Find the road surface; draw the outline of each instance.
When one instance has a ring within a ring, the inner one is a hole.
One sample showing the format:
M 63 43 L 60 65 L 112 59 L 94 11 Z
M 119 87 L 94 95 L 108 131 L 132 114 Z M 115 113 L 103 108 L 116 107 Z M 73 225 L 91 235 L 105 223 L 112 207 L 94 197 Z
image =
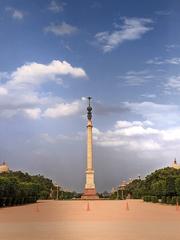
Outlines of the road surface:
M 174 206 L 160 205 L 162 204 L 145 203 L 141 200 L 115 201 L 104 200 L 90 201 L 51 201 L 41 201 L 36 204 L 14 207 L 0 209 L 0 240 L 68 240 L 171 240 L 169 239 L 180 240 L 180 208 L 179 210 Z

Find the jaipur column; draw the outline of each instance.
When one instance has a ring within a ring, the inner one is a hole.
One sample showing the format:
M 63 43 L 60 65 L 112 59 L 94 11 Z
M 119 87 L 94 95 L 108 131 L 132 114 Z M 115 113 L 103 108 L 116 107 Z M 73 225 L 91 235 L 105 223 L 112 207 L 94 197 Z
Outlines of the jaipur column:
M 94 180 L 94 175 L 93 158 L 93 146 L 92 127 L 93 129 L 92 120 L 92 108 L 90 104 L 91 97 L 88 97 L 89 103 L 88 107 L 87 108 L 87 117 L 88 121 L 87 126 L 87 160 L 86 177 L 86 181 L 85 185 L 84 194 L 82 195 L 82 199 L 98 199 L 98 197 L 96 193 L 96 190 Z

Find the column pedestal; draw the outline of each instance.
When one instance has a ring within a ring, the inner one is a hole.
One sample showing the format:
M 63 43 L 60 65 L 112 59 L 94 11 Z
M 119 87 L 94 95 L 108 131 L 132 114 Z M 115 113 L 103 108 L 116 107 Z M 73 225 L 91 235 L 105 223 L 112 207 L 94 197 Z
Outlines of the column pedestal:
M 86 200 L 95 200 L 99 199 L 99 197 L 96 193 L 96 189 L 85 188 L 84 191 L 84 193 L 81 197 L 81 199 Z

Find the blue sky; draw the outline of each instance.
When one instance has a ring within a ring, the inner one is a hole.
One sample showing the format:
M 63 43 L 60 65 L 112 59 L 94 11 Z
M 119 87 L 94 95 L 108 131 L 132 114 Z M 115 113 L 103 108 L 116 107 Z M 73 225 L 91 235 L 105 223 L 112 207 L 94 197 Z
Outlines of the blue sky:
M 136 2 L 132 0 L 120 1 L 115 0 L 109 1 L 61 1 L 57 0 L 41 1 L 10 0 L 12 1 L 0 1 L 0 139 L 0 161 L 7 161 L 11 169 L 28 171 L 33 174 L 40 173 L 52 178 L 59 184 L 80 191 L 84 188 L 84 174 L 86 162 L 86 96 L 93 96 L 94 146 L 94 158 L 96 170 L 96 183 L 98 191 L 109 190 L 123 180 L 132 177 L 142 176 L 157 168 L 169 165 L 175 156 L 180 159 L 179 145 L 180 141 L 179 105 L 180 97 L 180 35 L 178 23 L 180 22 L 180 4 L 178 0 L 170 1 L 141 1 Z

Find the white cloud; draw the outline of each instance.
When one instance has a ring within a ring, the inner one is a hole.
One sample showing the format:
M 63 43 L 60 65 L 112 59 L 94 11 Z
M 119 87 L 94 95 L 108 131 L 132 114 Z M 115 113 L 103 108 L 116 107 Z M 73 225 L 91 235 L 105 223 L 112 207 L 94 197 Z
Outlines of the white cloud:
M 159 150 L 161 149 L 161 145 L 159 141 L 160 130 L 152 128 L 146 126 L 147 122 L 136 121 L 132 122 L 126 121 L 117 121 L 113 129 L 105 132 L 101 132 L 100 130 L 96 129 L 96 131 L 94 131 L 94 139 L 96 144 L 102 146 L 114 147 L 116 148 L 118 147 L 127 149 L 130 151 L 150 151 L 148 150 L 154 151 Z
M 3 109 L 0 113 L 0 117 L 5 118 L 11 118 L 18 114 L 20 112 L 19 109 Z
M 118 131 L 121 134 L 125 136 L 131 136 L 146 135 L 153 134 L 157 134 L 157 131 L 155 129 L 151 128 L 146 128 L 146 129 L 142 126 L 133 126 L 131 127 L 130 127 L 126 129 L 122 129 Z
M 172 76 L 167 80 L 169 81 L 165 84 L 165 88 L 167 89 L 171 89 L 175 90 L 180 91 L 180 75 L 176 75 L 178 76 Z
M 39 108 L 36 108 L 32 109 L 25 109 L 24 111 L 26 115 L 30 118 L 35 120 L 40 118 L 41 114 L 41 109 Z
M 158 10 L 160 11 L 156 11 L 155 14 L 161 16 L 167 16 L 172 14 L 174 12 L 171 10 Z
M 11 75 L 11 79 L 7 84 L 9 87 L 14 86 L 18 86 L 22 88 L 27 86 L 36 86 L 42 84 L 42 83 L 50 80 L 51 81 L 55 81 L 59 80 L 59 77 L 62 76 L 68 75 L 75 78 L 86 77 L 87 77 L 85 72 L 82 68 L 72 67 L 72 65 L 65 61 L 54 60 L 48 64 L 47 65 L 34 62 L 26 64 L 16 69 Z
M 113 128 L 110 130 L 102 132 L 98 129 L 93 130 L 94 140 L 95 144 L 104 147 L 110 147 L 120 151 L 124 150 L 126 151 L 130 151 L 138 153 L 140 155 L 146 153 L 151 152 L 151 154 L 158 151 L 158 154 L 163 151 L 164 153 L 168 153 L 168 155 L 173 155 L 175 146 L 178 146 L 180 143 L 180 126 L 165 129 L 151 128 L 145 122 L 137 121 L 130 122 L 128 121 L 117 121 Z
M 141 122 L 142 121 L 135 121 L 131 122 L 127 121 L 117 121 L 115 125 L 116 133 L 117 133 L 123 136 L 130 136 L 147 135 L 156 134 L 158 133 L 157 130 L 146 126 L 150 125 L 153 126 L 153 123 L 149 121 L 145 121 Z
M 142 85 L 147 82 L 153 79 L 155 77 L 146 70 L 142 70 L 144 71 L 128 71 L 125 75 L 119 76 L 117 77 L 120 79 L 128 86 L 138 86 Z
M 52 137 L 47 133 L 42 133 L 40 136 L 40 137 L 42 140 L 52 144 L 56 142 L 55 140 L 56 139 Z
M 0 84 L 0 95 L 1 99 L 0 104 L 0 116 L 7 117 L 12 117 L 18 114 L 23 114 L 23 115 L 33 119 L 37 119 L 43 116 L 44 112 L 47 118 L 48 113 L 52 117 L 53 113 L 52 112 L 58 109 L 60 111 L 60 107 L 64 106 L 64 112 L 65 110 L 65 105 L 67 108 L 66 102 L 60 97 L 54 95 L 46 90 L 45 93 L 41 85 L 48 81 L 51 81 L 57 83 L 61 77 L 61 81 L 63 81 L 63 76 L 67 76 L 75 78 L 87 77 L 85 71 L 81 68 L 74 67 L 66 61 L 61 61 L 55 60 L 46 65 L 34 62 L 26 64 L 18 68 L 12 73 L 8 73 L 8 77 L 4 83 Z M 60 104 L 59 108 L 57 108 L 58 104 Z M 69 115 L 67 112 L 65 114 Z M 63 116 L 62 112 L 61 115 Z
M 93 128 L 92 130 L 94 135 L 97 135 L 101 133 L 100 130 L 94 127 Z
M 167 52 L 168 51 L 175 50 L 180 48 L 180 45 L 178 44 L 167 44 L 165 47 Z
M 153 59 L 151 59 L 146 62 L 148 64 L 152 64 L 159 65 L 166 64 L 179 65 L 180 63 L 180 58 L 178 57 L 171 58 L 165 59 L 160 58 L 156 57 Z
M 6 10 L 7 11 L 11 14 L 12 18 L 13 18 L 17 20 L 22 20 L 23 19 L 25 14 L 24 13 L 24 12 L 18 9 L 10 7 L 7 7 Z
M 63 103 L 57 104 L 53 107 L 49 108 L 46 109 L 43 115 L 44 117 L 55 118 L 68 116 L 73 115 L 79 112 L 80 110 L 80 103 L 79 101 L 75 101 L 71 103 Z
M 50 3 L 49 7 L 48 8 L 49 10 L 55 13 L 62 12 L 64 10 L 64 6 L 67 4 L 63 2 L 60 3 L 56 1 L 52 0 Z
M 14 10 L 13 14 L 12 15 L 13 18 L 18 19 L 22 19 L 24 16 L 23 12 L 22 12 L 18 10 Z
M 150 120 L 148 121 L 154 122 L 159 125 L 169 125 L 167 124 L 173 125 L 178 123 L 179 116 L 180 112 L 180 109 L 178 105 L 169 104 L 160 104 L 152 102 L 136 102 L 134 103 L 126 102 L 124 103 L 127 108 L 135 114 L 140 115 L 144 118 Z
M 143 94 L 140 96 L 147 98 L 155 98 L 158 97 L 154 94 Z
M 140 122 L 142 121 L 131 121 L 133 122 L 125 121 L 117 121 L 115 125 L 115 127 L 116 129 L 121 128 L 127 128 L 137 126 L 142 126 L 140 127 L 145 126 L 152 126 L 153 124 L 152 122 L 145 120 L 147 121 Z
M 69 24 L 65 23 L 67 22 L 63 22 L 60 24 L 53 24 L 53 23 L 45 28 L 45 30 L 44 28 L 45 32 L 50 32 L 56 35 L 57 36 L 70 35 L 76 33 L 78 30 L 78 28 Z
M 165 130 L 162 131 L 162 137 L 164 141 L 180 141 L 180 127 L 178 127 L 174 128 Z
M 6 88 L 2 87 L 0 87 L 0 96 L 3 96 L 8 94 L 8 90 Z
M 137 40 L 135 39 L 140 39 L 144 34 L 153 29 L 152 26 L 149 25 L 152 24 L 152 20 L 147 18 L 123 18 L 123 24 L 121 25 L 119 25 L 119 30 L 115 30 L 111 32 L 106 31 L 104 32 L 100 32 L 95 35 L 95 37 L 98 42 L 102 48 L 105 53 L 108 52 L 112 51 L 114 48 L 126 41 Z
M 40 140 L 41 138 L 42 142 L 47 142 L 53 144 L 59 144 L 62 140 L 63 142 L 65 141 L 73 141 L 82 140 L 82 134 L 78 133 L 75 135 L 68 136 L 66 135 L 61 134 L 55 135 L 53 136 L 48 133 L 43 133 L 40 136 Z

